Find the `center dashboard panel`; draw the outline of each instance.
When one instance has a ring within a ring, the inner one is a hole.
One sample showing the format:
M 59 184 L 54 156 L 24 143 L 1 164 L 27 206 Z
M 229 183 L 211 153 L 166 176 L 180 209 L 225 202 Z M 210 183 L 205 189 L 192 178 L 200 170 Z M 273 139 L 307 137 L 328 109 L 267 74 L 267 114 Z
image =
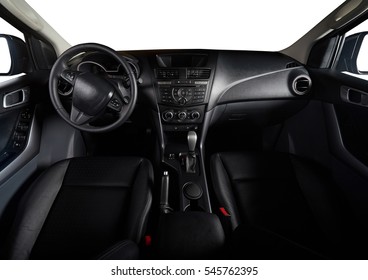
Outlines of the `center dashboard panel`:
M 157 103 L 162 131 L 161 147 L 163 147 L 161 162 L 164 173 L 172 176 L 170 191 L 178 193 L 171 201 L 174 209 L 190 213 L 192 210 L 204 212 L 211 212 L 208 190 L 204 170 L 204 163 L 201 149 L 199 143 L 201 142 L 207 107 L 209 101 L 216 65 L 217 51 L 186 50 L 180 51 L 174 50 L 156 52 L 151 58 L 151 63 L 153 71 L 153 82 Z M 192 196 L 193 189 L 197 195 Z
M 156 54 L 154 71 L 156 82 L 155 80 L 157 98 L 164 131 L 180 131 L 199 130 L 199 125 L 203 122 L 205 111 L 205 106 L 208 102 L 214 73 L 215 59 L 213 55 L 206 53 L 168 53 L 164 54 Z

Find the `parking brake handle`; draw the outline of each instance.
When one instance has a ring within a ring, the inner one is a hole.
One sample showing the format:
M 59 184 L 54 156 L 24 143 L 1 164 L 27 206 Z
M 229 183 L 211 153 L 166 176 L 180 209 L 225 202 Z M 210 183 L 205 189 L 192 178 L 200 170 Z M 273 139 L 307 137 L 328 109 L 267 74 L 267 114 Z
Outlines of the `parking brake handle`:
M 169 176 L 168 171 L 164 171 L 162 178 L 161 185 L 161 191 L 160 204 L 160 208 L 161 212 L 166 214 L 167 213 L 172 212 L 172 208 L 170 207 L 168 202 L 169 192 Z

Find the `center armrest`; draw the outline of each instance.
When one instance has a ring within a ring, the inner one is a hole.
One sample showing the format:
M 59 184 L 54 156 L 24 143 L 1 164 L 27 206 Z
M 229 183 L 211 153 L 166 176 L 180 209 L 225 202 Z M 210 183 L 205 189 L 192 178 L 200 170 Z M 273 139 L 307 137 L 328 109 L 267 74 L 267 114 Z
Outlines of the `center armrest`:
M 225 241 L 225 235 L 219 219 L 216 215 L 209 213 L 192 211 L 190 212 L 175 212 L 161 215 L 159 223 L 157 241 L 157 249 L 161 258 L 170 259 L 208 259 L 221 258 L 221 253 L 223 249 Z

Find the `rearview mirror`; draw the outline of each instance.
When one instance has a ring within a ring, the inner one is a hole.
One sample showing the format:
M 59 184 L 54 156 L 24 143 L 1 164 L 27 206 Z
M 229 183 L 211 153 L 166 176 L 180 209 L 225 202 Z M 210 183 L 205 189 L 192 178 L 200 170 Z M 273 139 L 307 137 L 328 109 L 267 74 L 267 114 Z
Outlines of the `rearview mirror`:
M 21 39 L 17 37 L 10 35 L 0 34 L 0 76 L 7 76 L 14 75 L 22 73 L 26 73 L 29 72 L 29 58 L 27 48 L 25 42 Z

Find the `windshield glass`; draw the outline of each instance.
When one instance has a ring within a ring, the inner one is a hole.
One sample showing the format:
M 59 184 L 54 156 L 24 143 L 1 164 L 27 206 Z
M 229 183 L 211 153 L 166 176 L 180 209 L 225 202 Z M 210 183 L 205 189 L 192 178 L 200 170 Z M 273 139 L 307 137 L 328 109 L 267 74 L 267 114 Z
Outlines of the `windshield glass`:
M 287 47 L 296 41 L 344 1 L 340 0 L 330 0 L 326 1 L 316 0 L 303 1 L 297 0 L 271 0 L 255 1 L 233 0 L 220 1 L 190 0 L 183 1 L 163 0 L 130 0 L 118 1 L 114 0 L 92 1 L 65 0 L 61 1 L 26 0 L 66 41 L 73 45 L 88 42 L 102 43 L 118 50 L 163 49 L 228 49 L 278 51 Z

